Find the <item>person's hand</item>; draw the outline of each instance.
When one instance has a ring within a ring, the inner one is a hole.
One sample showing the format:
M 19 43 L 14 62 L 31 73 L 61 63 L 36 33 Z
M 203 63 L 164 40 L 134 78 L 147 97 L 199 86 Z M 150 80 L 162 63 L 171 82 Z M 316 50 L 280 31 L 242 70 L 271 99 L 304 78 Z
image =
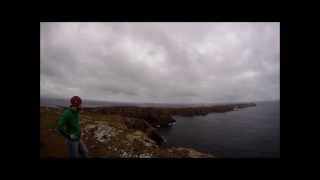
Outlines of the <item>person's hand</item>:
M 75 134 L 70 134 L 70 138 L 71 140 L 75 140 L 77 138 Z

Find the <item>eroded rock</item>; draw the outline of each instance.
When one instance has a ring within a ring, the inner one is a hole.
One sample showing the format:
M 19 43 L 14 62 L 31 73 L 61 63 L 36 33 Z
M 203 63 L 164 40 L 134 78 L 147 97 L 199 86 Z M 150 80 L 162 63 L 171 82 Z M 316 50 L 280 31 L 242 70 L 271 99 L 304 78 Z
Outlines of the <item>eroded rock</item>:
M 155 142 L 156 141 L 154 141 L 148 137 L 147 136 L 146 134 L 140 131 L 136 131 L 132 133 L 131 133 L 126 136 L 129 142 L 131 143 L 135 143 L 135 141 L 139 142 L 140 143 L 144 146 L 149 147 L 157 146 Z
M 178 151 L 182 152 L 187 153 L 186 156 L 188 158 L 211 158 L 215 157 L 209 154 L 203 153 L 190 148 L 184 148 L 180 147 L 178 148 L 172 148 L 167 151 L 171 152 Z
M 105 143 L 109 141 L 110 141 L 111 138 L 117 135 L 117 130 L 114 128 L 110 126 L 106 123 L 102 124 L 101 122 L 98 127 L 97 125 L 97 128 L 94 132 L 94 136 L 98 142 Z
M 164 141 L 164 140 L 160 134 L 158 133 L 157 133 L 156 129 L 152 127 L 149 123 L 142 119 L 132 118 L 126 118 L 125 121 L 126 126 L 130 129 L 134 129 L 139 130 L 147 134 L 148 137 L 157 143 L 157 145 L 161 145 Z

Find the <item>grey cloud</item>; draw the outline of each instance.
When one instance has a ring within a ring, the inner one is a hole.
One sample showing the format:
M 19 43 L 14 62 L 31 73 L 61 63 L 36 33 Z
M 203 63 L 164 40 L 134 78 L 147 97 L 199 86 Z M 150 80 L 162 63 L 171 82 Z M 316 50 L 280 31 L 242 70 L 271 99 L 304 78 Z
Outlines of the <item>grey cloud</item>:
M 77 94 L 88 99 L 121 101 L 168 102 L 177 102 L 188 103 L 197 102 L 274 100 L 280 98 L 279 90 L 280 66 L 280 23 L 274 23 L 41 23 L 41 85 L 41 96 L 56 97 L 69 97 Z

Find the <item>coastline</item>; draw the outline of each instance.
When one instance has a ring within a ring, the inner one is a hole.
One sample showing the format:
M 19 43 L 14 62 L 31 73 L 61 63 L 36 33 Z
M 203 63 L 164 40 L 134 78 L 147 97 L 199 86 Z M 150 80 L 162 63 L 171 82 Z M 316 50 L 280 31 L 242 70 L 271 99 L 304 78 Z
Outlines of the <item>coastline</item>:
M 190 116 L 205 115 L 212 112 L 222 113 L 234 110 L 236 108 L 244 108 L 256 105 L 253 103 L 240 103 L 242 104 L 220 105 L 205 107 L 164 108 L 146 107 L 131 107 L 127 106 L 121 107 L 98 107 L 84 108 L 80 114 L 82 131 L 82 138 L 91 153 L 91 156 L 97 158 L 106 157 L 110 158 L 114 157 L 121 158 L 211 158 L 216 156 L 200 152 L 194 149 L 181 147 L 169 148 L 160 147 L 164 140 L 157 131 L 157 127 L 169 127 L 176 121 L 171 117 L 175 115 L 186 116 Z M 66 157 L 66 151 L 63 139 L 56 130 L 56 121 L 63 111 L 63 107 L 40 107 L 40 157 Z

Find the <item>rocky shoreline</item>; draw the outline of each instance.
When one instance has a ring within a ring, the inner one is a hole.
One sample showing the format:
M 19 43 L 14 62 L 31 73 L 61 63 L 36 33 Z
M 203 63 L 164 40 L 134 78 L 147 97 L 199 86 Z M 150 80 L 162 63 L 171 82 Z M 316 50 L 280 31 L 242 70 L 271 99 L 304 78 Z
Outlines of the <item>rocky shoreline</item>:
M 161 145 L 165 140 L 158 134 L 156 129 L 161 126 L 167 127 L 176 121 L 172 117 L 173 115 L 188 116 L 205 115 L 212 112 L 225 112 L 234 110 L 236 108 L 242 108 L 256 105 L 247 103 L 245 104 L 221 105 L 217 106 L 205 107 L 179 108 L 158 108 L 130 107 L 84 108 L 80 114 L 82 131 L 82 139 L 88 148 L 90 157 L 99 158 L 189 158 L 211 158 L 215 156 L 189 148 L 178 147 L 170 148 L 162 148 Z M 60 108 L 44 107 L 40 107 L 40 157 L 67 157 L 67 150 L 62 138 L 56 130 L 56 124 L 59 117 L 64 110 Z

